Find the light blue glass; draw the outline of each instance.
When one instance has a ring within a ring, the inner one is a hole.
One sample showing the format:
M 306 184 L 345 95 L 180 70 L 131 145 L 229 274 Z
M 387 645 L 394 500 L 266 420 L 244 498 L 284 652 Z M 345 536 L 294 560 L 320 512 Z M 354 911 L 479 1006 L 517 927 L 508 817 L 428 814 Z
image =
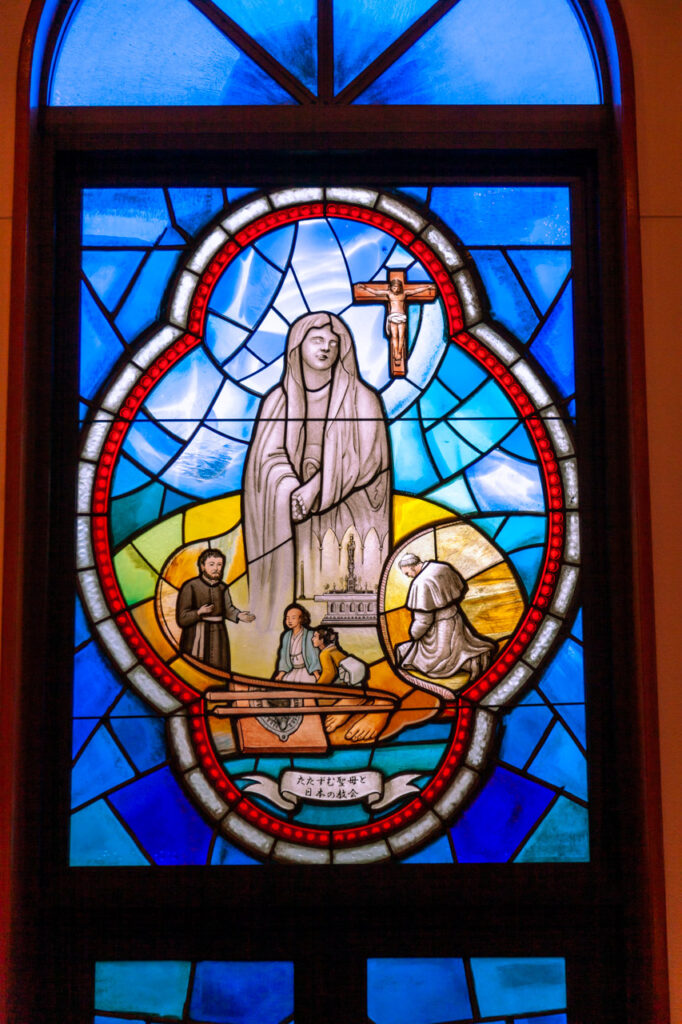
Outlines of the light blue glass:
M 99 307 L 94 300 L 86 284 L 82 282 L 81 289 L 80 320 L 80 365 L 79 369 L 80 393 L 83 398 L 92 398 L 103 383 L 114 365 L 124 352 L 124 346 Z
M 127 432 L 123 446 L 123 450 L 133 459 L 144 468 L 153 473 L 160 471 L 180 450 L 180 443 L 156 424 L 143 415 L 139 415 Z
M 127 961 L 109 962 L 105 961 L 96 963 L 95 976 L 95 1005 L 98 1011 L 107 1011 L 150 1014 L 182 1019 L 191 973 L 191 963 L 181 961 Z
M 137 245 L 148 246 L 159 242 L 167 229 L 171 226 L 169 213 L 164 193 L 161 188 L 99 188 L 82 190 L 82 240 L 84 245 L 132 247 Z
M 583 655 L 582 647 L 569 637 L 564 643 L 547 669 L 540 682 L 541 690 L 548 699 L 557 706 L 557 711 L 582 745 L 586 743 L 585 698 Z
M 161 315 L 161 303 L 165 289 L 178 263 L 179 252 L 171 250 L 155 250 L 149 256 L 142 266 L 130 291 L 116 318 L 116 325 L 128 342 L 134 341 L 143 329 L 151 325 Z
M 531 347 L 531 353 L 545 369 L 563 395 L 572 395 L 575 389 L 573 316 L 573 294 L 570 281 Z
M 305 300 L 311 310 L 326 310 L 333 313 L 339 313 L 352 303 L 352 293 L 346 264 L 340 247 L 327 222 L 321 219 L 300 222 L 292 260 L 292 264 Z
M 111 491 L 112 497 L 117 497 L 138 489 L 144 486 L 150 482 L 149 476 L 132 463 L 125 455 L 121 455 L 116 465 L 113 478 Z
M 217 315 L 210 313 L 206 319 L 205 338 L 206 346 L 218 362 L 225 363 L 248 338 L 248 331 Z
M 475 261 L 489 299 L 492 317 L 508 328 L 523 341 L 527 341 L 538 321 L 530 302 L 517 278 L 501 252 L 480 250 L 475 252 Z
M 488 511 L 497 511 L 501 510 L 539 512 L 544 511 L 544 499 L 540 475 L 536 466 L 513 458 L 498 451 L 493 451 L 471 467 L 466 472 L 467 482 L 481 510 Z
M 190 234 L 194 234 L 223 209 L 225 202 L 222 188 L 170 188 L 169 193 L 170 199 L 176 221 L 180 227 Z
M 284 358 L 282 357 L 266 366 L 262 369 L 257 369 L 242 378 L 243 384 L 255 393 L 259 395 L 264 395 L 280 381 L 283 373 L 284 365 Z
M 479 516 L 471 517 L 471 522 L 485 532 L 490 538 L 496 538 L 499 530 L 502 525 L 508 517 L 504 516 L 495 516 L 485 515 Z
M 81 0 L 68 24 L 53 62 L 48 102 L 56 106 L 278 104 L 292 103 L 291 97 L 187 0 Z
M 255 420 L 259 405 L 259 399 L 255 396 L 231 381 L 226 380 L 209 413 L 207 423 L 235 437 L 234 431 L 238 430 L 240 435 L 244 432 L 243 424 Z
M 459 346 L 452 344 L 448 349 L 438 374 L 438 378 L 455 394 L 461 398 L 465 398 L 486 379 L 487 374 L 474 359 L 462 350 Z
M 544 516 L 530 516 L 512 515 L 496 537 L 497 543 L 507 552 L 527 545 L 538 544 L 544 544 L 546 533 L 546 520 Z
M 72 773 L 72 806 L 77 807 L 104 792 L 131 779 L 135 774 L 120 749 L 103 725 L 98 729 L 77 760 Z
M 154 482 L 143 489 L 113 500 L 110 517 L 112 533 L 115 546 L 119 545 L 130 536 L 159 517 L 164 496 L 163 488 L 158 482 Z
M 206 961 L 197 964 L 189 1012 L 192 1019 L 221 1024 L 279 1024 L 292 1014 L 294 1006 L 294 971 L 292 962 L 251 962 L 225 963 Z
M 168 468 L 162 476 L 162 480 L 171 486 L 179 488 L 200 498 L 216 497 L 240 489 L 242 472 L 247 450 L 246 445 L 229 439 L 206 427 L 202 426 L 182 452 Z
M 164 424 L 169 433 L 186 440 L 194 433 L 198 421 L 204 417 L 224 381 L 224 376 L 214 365 L 201 347 L 197 346 L 189 352 L 165 374 L 152 390 L 145 402 L 146 411 Z
M 317 93 L 317 0 L 250 0 L 249 4 L 240 0 L 215 0 L 216 5 L 236 22 L 285 67 L 296 76 L 313 92 Z
M 225 366 L 226 371 L 233 380 L 241 381 L 263 369 L 265 363 L 257 357 L 247 347 L 243 347 Z
M 426 744 L 397 744 L 391 747 L 378 747 L 375 751 L 372 760 L 372 767 L 383 771 L 387 776 L 402 771 L 410 771 L 424 773 L 433 773 L 439 762 L 446 748 L 446 744 L 424 743 Z
M 341 246 L 348 265 L 351 277 L 354 282 L 364 282 L 371 281 L 396 248 L 393 239 L 381 230 L 341 218 L 330 218 L 329 223 Z M 414 257 L 410 257 L 409 262 L 413 262 Z
M 438 481 L 438 475 L 431 463 L 420 426 L 415 420 L 399 419 L 392 423 L 389 428 L 393 462 L 394 490 L 414 494 L 419 494 L 435 485 Z
M 386 0 L 374 0 L 360 4 L 352 0 L 334 0 L 334 78 L 335 92 L 339 92 L 408 28 L 418 18 L 432 5 L 433 0 L 403 0 L 391 3 Z
M 286 269 L 294 239 L 295 225 L 291 225 L 269 232 L 254 244 L 259 253 L 275 264 L 279 269 Z
M 139 251 L 118 250 L 120 251 L 85 250 L 83 254 L 82 262 L 84 271 L 96 293 L 106 308 L 111 312 L 119 302 L 129 282 L 137 271 L 145 254 Z
M 70 836 L 70 865 L 75 866 L 113 867 L 118 866 L 141 866 L 151 863 L 120 823 L 104 800 L 99 800 L 74 814 L 71 819 Z
M 428 493 L 428 498 L 461 515 L 469 515 L 479 511 L 465 480 L 463 475 Z
M 381 397 L 388 419 L 393 420 L 405 410 L 406 418 L 414 416 L 413 405 L 419 397 L 419 389 L 407 378 L 397 378 L 384 388 L 381 393 Z
M 588 862 L 590 858 L 589 841 L 589 820 L 587 808 L 561 795 L 515 859 L 516 862 Z
M 537 583 L 538 575 L 544 561 L 544 548 L 540 546 L 510 552 L 510 558 L 523 583 L 528 597 L 532 594 Z
M 503 5 L 496 0 L 461 0 L 361 95 L 359 103 L 464 104 L 597 104 L 601 102 L 600 84 L 590 46 L 571 4 L 566 0 L 507 0 Z
M 162 718 L 156 716 L 143 701 L 131 693 L 126 693 L 118 703 L 110 719 L 111 725 L 120 743 L 138 771 L 145 771 L 157 766 L 166 760 L 167 755 L 164 723 Z
M 256 332 L 251 335 L 248 344 L 248 349 L 252 352 L 267 365 L 282 356 L 285 350 L 286 341 L 289 325 L 282 317 L 272 309 L 266 316 Z
M 385 267 L 392 269 L 408 269 L 417 263 L 412 255 L 400 246 L 396 244 L 393 250 L 385 261 Z
M 427 388 L 419 403 L 420 411 L 425 427 L 428 428 L 432 420 L 436 420 L 450 413 L 459 402 L 436 378 Z
M 426 432 L 427 441 L 434 461 L 441 476 L 445 478 L 457 473 L 480 457 L 480 452 L 472 447 L 443 421 Z
M 571 241 L 570 226 L 569 189 L 563 186 L 514 186 L 504 187 L 482 186 L 461 186 L 444 188 L 433 188 L 429 207 L 444 220 L 470 246 L 489 246 L 523 244 L 544 246 L 551 245 L 569 245 Z
M 418 321 L 419 325 L 414 343 L 410 349 L 407 368 L 408 378 L 421 392 L 433 376 L 441 360 L 447 344 L 447 334 L 441 302 L 436 301 L 410 310 L 408 314 L 410 325 Z
M 384 959 L 367 959 L 367 1015 L 377 1024 L 433 1024 L 437 1021 L 473 1019 L 463 960 L 451 958 L 390 958 Z
M 541 749 L 529 767 L 529 773 L 563 789 L 568 793 L 587 800 L 587 769 L 585 756 L 563 725 L 557 722 L 550 733 Z
M 521 423 L 512 433 L 505 438 L 500 447 L 511 454 L 516 456 L 534 461 L 537 459 L 537 455 L 530 441 L 526 427 Z
M 451 864 L 453 861 L 452 851 L 447 836 L 442 836 L 437 839 L 416 853 L 404 858 L 402 863 L 409 864 L 425 864 L 444 863 Z
M 512 250 L 508 254 L 522 276 L 540 311 L 544 314 L 558 292 L 571 268 L 571 253 L 566 250 Z
M 268 307 L 281 280 L 281 272 L 260 256 L 252 247 L 237 256 L 221 276 L 211 296 L 210 309 L 248 328 L 253 328 Z
M 488 451 L 510 433 L 518 422 L 518 414 L 496 381 L 490 380 L 472 396 L 455 410 L 448 419 L 449 424 L 474 447 L 483 452 Z
M 310 311 L 301 293 L 299 286 L 293 273 L 289 271 L 283 281 L 274 301 L 274 308 L 290 323 Z
M 391 385 L 389 374 L 389 354 L 388 343 L 384 335 L 385 308 L 378 305 L 364 303 L 355 305 L 343 311 L 342 318 L 349 328 L 355 340 L 356 353 L 360 375 L 365 382 L 380 391 Z M 376 340 L 374 344 L 368 343 L 370 339 Z
M 562 1009 L 566 1008 L 566 991 L 565 960 L 558 958 L 471 958 L 471 966 L 481 1017 L 497 1015 L 516 1015 Z

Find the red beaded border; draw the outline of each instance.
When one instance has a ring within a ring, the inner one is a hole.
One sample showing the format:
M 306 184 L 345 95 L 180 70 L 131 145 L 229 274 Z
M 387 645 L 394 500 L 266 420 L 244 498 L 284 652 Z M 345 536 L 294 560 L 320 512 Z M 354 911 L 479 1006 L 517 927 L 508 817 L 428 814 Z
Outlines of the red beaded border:
M 189 707 L 191 732 L 199 763 L 218 794 L 248 822 L 276 837 L 317 847 L 359 845 L 382 838 L 407 825 L 441 797 L 463 759 L 474 720 L 471 704 L 489 692 L 505 675 L 522 654 L 537 629 L 553 593 L 561 558 L 564 526 L 562 485 L 552 446 L 543 423 L 518 381 L 492 353 L 464 330 L 460 302 L 449 274 L 434 252 L 401 223 L 378 211 L 348 203 L 312 202 L 286 208 L 263 216 L 236 233 L 218 252 L 201 275 L 190 306 L 187 333 L 170 345 L 154 362 L 132 388 L 108 434 L 96 471 L 93 502 L 93 546 L 102 589 L 116 622 L 134 654 L 167 691 Z M 217 760 L 197 691 L 171 672 L 142 636 L 131 614 L 127 611 L 113 570 L 107 520 L 112 474 L 127 431 L 147 394 L 164 374 L 202 339 L 209 298 L 220 276 L 238 253 L 264 234 L 287 223 L 326 215 L 368 223 L 392 235 L 418 257 L 436 282 L 445 306 L 451 338 L 493 374 L 527 423 L 541 458 L 550 515 L 550 539 L 541 578 L 528 613 L 501 655 L 481 678 L 461 693 L 466 699 L 457 711 L 454 732 L 443 762 L 428 786 L 403 809 L 376 823 L 358 828 L 330 830 L 303 828 L 288 824 L 264 812 L 241 795 Z

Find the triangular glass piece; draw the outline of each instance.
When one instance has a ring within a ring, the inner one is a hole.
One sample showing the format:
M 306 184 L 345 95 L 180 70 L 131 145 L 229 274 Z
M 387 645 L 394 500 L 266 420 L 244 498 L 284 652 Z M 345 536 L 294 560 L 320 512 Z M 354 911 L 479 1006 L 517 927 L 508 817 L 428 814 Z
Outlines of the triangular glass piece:
M 215 4 L 296 77 L 312 92 L 317 93 L 317 0 L 251 0 L 247 3 L 242 0 L 214 0 Z
M 100 299 L 109 311 L 113 311 L 123 294 L 128 284 L 134 276 L 146 254 L 140 251 L 114 250 L 105 253 L 100 250 L 94 252 L 85 251 L 83 255 L 83 269 Z
M 595 104 L 601 102 L 600 84 L 590 44 L 569 0 L 461 0 L 360 96 L 358 103 L 389 104 Z
M 511 250 L 508 254 L 523 278 L 539 309 L 544 314 L 562 285 L 571 267 L 571 253 L 566 250 Z
M 532 354 L 541 364 L 558 388 L 562 395 L 567 396 L 573 394 L 575 387 L 575 370 L 572 285 L 570 281 L 530 348 Z
M 53 62 L 48 103 L 58 106 L 241 105 L 291 104 L 293 100 L 284 90 L 187 0 L 81 0 L 69 22 Z
M 366 0 L 362 3 L 352 0 L 334 0 L 334 79 L 335 93 L 339 92 L 404 32 L 411 24 L 432 6 L 433 0 Z

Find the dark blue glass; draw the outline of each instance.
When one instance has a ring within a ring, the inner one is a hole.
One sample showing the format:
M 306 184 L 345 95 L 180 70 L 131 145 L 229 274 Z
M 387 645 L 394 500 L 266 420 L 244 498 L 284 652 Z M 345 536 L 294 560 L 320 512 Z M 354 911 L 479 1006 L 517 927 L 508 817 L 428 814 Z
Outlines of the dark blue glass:
M 82 264 L 84 272 L 104 305 L 109 311 L 113 311 L 121 298 L 128 284 L 137 271 L 144 257 L 144 252 L 123 250 L 116 251 L 86 250 L 83 254 Z
M 292 98 L 187 0 L 81 0 L 68 24 L 52 65 L 48 103 L 60 106 L 270 104 L 292 103 Z
M 161 302 L 164 292 L 178 261 L 178 252 L 171 250 L 157 250 L 152 252 L 142 266 L 133 286 L 116 318 L 116 325 L 128 342 L 133 342 L 142 330 L 150 325 L 161 315 Z
M 76 807 L 101 794 L 131 779 L 135 773 L 119 747 L 104 726 L 100 726 L 81 753 L 73 768 L 72 779 L 72 806 Z
M 111 726 L 130 759 L 138 770 L 142 772 L 157 766 L 167 759 L 164 721 L 154 714 L 144 702 L 131 693 L 126 693 L 118 703 L 111 717 Z
M 509 252 L 509 256 L 521 274 L 540 311 L 544 314 L 558 292 L 571 268 L 571 253 L 565 250 L 518 250 Z
M 105 657 L 96 643 L 89 643 L 74 655 L 73 686 L 73 714 L 75 718 L 97 719 L 104 715 L 121 693 L 121 685 Z
M 498 767 L 479 795 L 450 830 L 459 862 L 506 862 L 513 856 L 553 798 L 553 792 L 541 785 Z M 495 828 L 490 827 L 490 822 L 495 822 Z
M 211 857 L 211 864 L 218 865 L 260 865 L 261 862 L 251 857 L 226 840 L 219 836 L 216 840 Z
M 561 723 L 557 721 L 541 749 L 530 765 L 528 771 L 533 775 L 563 789 L 568 793 L 583 799 L 587 799 L 587 768 L 585 756 L 576 743 Z
M 191 963 L 181 961 L 120 961 L 116 962 L 97 962 L 95 976 L 95 1004 L 96 1010 L 156 1015 L 179 1019 L 183 1017 L 191 973 Z
M 104 382 L 115 363 L 124 352 L 124 346 L 90 293 L 84 282 L 81 286 L 81 334 L 80 357 L 80 395 L 85 398 L 91 398 Z
M 95 730 L 97 723 L 91 719 L 74 719 L 72 725 L 72 757 L 74 761 Z
M 449 864 L 453 863 L 452 851 L 447 836 L 442 836 L 431 843 L 411 856 L 404 858 L 403 863 L 410 864 L 422 864 L 445 863 Z
M 461 0 L 361 95 L 359 103 L 490 104 L 596 104 L 601 102 L 601 89 L 589 43 L 571 4 L 566 0 L 508 0 L 503 5 L 496 0 Z
M 577 639 L 582 640 L 583 638 L 583 614 L 582 609 L 579 609 L 576 616 L 571 632 Z
M 569 637 L 562 646 L 540 681 L 540 687 L 544 695 L 557 706 L 557 711 L 583 746 L 586 744 L 585 699 L 583 656 L 582 647 Z
M 471 966 L 481 1017 L 491 1017 L 495 1015 L 514 1015 L 562 1009 L 566 1007 L 566 993 L 565 960 L 558 958 L 486 958 L 471 958 Z
M 149 860 L 142 852 L 104 800 L 99 800 L 72 815 L 70 838 L 70 863 L 74 866 L 136 866 L 149 864 Z
M 523 341 L 527 340 L 536 326 L 538 321 L 531 304 L 521 285 L 501 252 L 480 250 L 475 252 L 475 261 L 489 299 L 491 312 L 494 319 L 508 328 Z
M 433 1024 L 437 1021 L 469 1019 L 473 1018 L 463 960 L 451 958 L 410 958 L 388 959 L 367 959 L 367 1015 L 377 1024 Z
M 572 285 L 570 281 L 532 345 L 531 352 L 551 377 L 562 394 L 566 396 L 572 395 L 575 389 Z
M 206 961 L 197 964 L 189 1011 L 191 1019 L 214 1024 L 279 1024 L 294 1011 L 294 972 L 292 963 L 282 962 L 250 962 L 226 963 Z
M 500 752 L 500 759 L 518 768 L 523 767 L 538 744 L 545 730 L 552 719 L 552 714 L 549 708 L 541 701 L 536 693 L 532 692 L 527 700 L 530 705 L 521 704 L 505 717 L 503 736 Z
M 431 6 L 433 0 L 403 0 L 399 3 L 388 3 L 384 0 L 366 0 L 361 5 L 352 0 L 334 0 L 334 79 L 335 91 L 339 92 Z
M 124 821 L 128 824 L 152 859 L 156 864 L 206 864 L 212 831 L 181 790 L 169 768 L 161 768 L 110 795 L 110 800 Z
M 570 226 L 569 189 L 562 186 L 503 187 L 483 186 L 433 188 L 429 207 L 444 220 L 470 246 L 489 246 L 522 244 L 546 246 L 551 245 L 569 245 L 571 241 Z
M 588 862 L 590 858 L 589 841 L 589 822 L 587 808 L 561 795 L 515 859 L 518 862 Z

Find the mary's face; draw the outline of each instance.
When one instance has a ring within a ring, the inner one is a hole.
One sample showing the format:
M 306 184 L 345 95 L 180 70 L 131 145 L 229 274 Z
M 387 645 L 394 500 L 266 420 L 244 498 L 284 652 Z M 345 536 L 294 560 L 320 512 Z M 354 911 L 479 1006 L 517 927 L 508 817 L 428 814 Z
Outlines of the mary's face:
M 338 358 L 339 346 L 339 341 L 329 325 L 316 328 L 312 328 L 307 332 L 301 345 L 301 357 L 304 364 L 315 370 L 322 370 L 332 368 Z

